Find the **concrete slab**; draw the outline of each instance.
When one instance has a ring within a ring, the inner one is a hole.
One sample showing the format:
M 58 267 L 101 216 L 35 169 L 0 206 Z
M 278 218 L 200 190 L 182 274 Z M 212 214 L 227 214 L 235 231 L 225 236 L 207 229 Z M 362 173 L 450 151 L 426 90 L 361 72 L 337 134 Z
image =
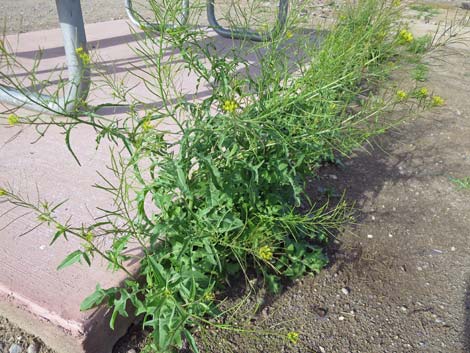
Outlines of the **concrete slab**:
M 0 302 L 0 313 L 30 332 L 40 337 L 48 345 L 60 353 L 103 353 L 110 352 L 114 343 L 125 333 L 131 320 L 119 319 L 114 332 L 109 329 L 109 313 L 105 307 L 83 312 L 79 311 L 80 302 L 93 291 L 98 282 L 104 288 L 118 285 L 126 278 L 124 273 L 107 271 L 106 266 L 101 260 L 96 260 L 91 267 L 75 265 L 58 272 L 56 268 L 66 255 L 81 246 L 77 240 L 61 241 L 51 247 L 49 245 L 53 231 L 45 227 L 38 228 L 20 237 L 25 232 L 38 224 L 32 215 L 24 215 L 24 210 L 11 208 L 6 204 L 0 204 Z M 79 128 L 72 133 L 71 140 L 82 166 L 76 164 L 65 145 L 63 134 L 57 129 L 50 129 L 45 137 L 34 143 L 38 136 L 32 128 L 23 129 L 0 126 L 0 185 L 10 184 L 15 189 L 35 201 L 39 189 L 40 198 L 55 202 L 68 199 L 67 205 L 58 212 L 63 220 L 72 215 L 72 224 L 86 223 L 96 215 L 95 208 L 110 206 L 110 196 L 91 187 L 99 180 L 96 171 L 107 174 L 105 166 L 109 161 L 109 151 L 105 144 L 96 149 L 95 134 L 91 129 Z M 127 22 L 123 20 L 89 25 L 85 28 L 90 46 L 96 48 L 96 53 L 100 58 L 102 68 L 123 78 L 131 71 L 145 65 L 128 46 L 135 40 Z M 21 34 L 7 38 L 19 57 L 26 66 L 31 66 L 37 53 L 37 48 L 41 46 L 43 58 L 38 73 L 39 77 L 53 82 L 64 63 L 64 53 L 59 29 Z M 194 91 L 194 79 L 190 76 L 175 78 L 188 92 Z M 96 90 L 91 94 L 90 103 L 96 103 L 103 97 L 109 98 L 109 90 Z M 149 93 L 141 85 L 134 88 L 134 93 L 144 98 Z M 111 117 L 126 113 L 125 110 L 103 112 Z M 133 76 L 127 77 L 129 86 L 133 86 L 138 80 Z M 25 73 L 17 72 L 18 76 L 27 80 Z M 220 40 L 230 46 L 230 41 Z M 96 85 L 96 75 L 92 78 Z M 3 227 L 13 221 L 8 227 Z

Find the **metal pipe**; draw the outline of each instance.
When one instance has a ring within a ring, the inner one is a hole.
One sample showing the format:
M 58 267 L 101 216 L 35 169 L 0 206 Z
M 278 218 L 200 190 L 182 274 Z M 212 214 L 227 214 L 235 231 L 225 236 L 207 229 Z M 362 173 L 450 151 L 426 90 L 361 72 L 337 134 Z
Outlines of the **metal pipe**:
M 138 17 L 141 17 L 137 13 L 132 6 L 132 0 L 125 0 L 125 9 L 128 16 L 132 24 L 141 29 L 148 30 L 158 31 L 161 26 L 161 24 L 154 22 L 141 21 Z M 177 19 L 177 23 L 164 24 L 166 28 L 177 28 L 186 24 L 188 20 L 189 14 L 189 0 L 182 0 L 182 11 L 180 15 Z
M 223 37 L 235 39 L 246 39 L 256 41 L 270 41 L 275 31 L 283 28 L 286 22 L 288 11 L 288 0 L 279 0 L 277 21 L 274 28 L 270 31 L 262 32 L 252 31 L 254 30 L 240 28 L 228 29 L 220 25 L 215 16 L 215 0 L 207 0 L 207 15 L 209 24 L 214 30 L 217 33 Z
M 17 88 L 0 85 L 0 101 L 11 105 L 20 106 L 36 111 L 57 113 L 73 111 L 83 104 L 87 97 L 90 85 L 90 71 L 88 65 L 85 64 L 77 52 L 78 47 L 83 49 L 82 56 L 87 55 L 86 38 L 81 7 L 80 0 L 56 0 L 56 4 L 60 26 L 62 31 L 69 77 L 68 81 L 64 88 L 64 94 L 61 96 L 51 96 L 37 93 L 24 88 Z

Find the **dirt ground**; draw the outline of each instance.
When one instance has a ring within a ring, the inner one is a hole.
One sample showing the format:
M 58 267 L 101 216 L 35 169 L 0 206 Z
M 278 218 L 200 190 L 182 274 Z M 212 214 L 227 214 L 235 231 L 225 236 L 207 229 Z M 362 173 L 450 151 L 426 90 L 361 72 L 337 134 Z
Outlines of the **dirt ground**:
M 235 334 L 227 331 L 206 332 L 201 338 L 201 352 L 223 353 L 280 352 L 318 353 L 369 352 L 373 353 L 412 352 L 470 352 L 470 190 L 460 190 L 450 179 L 470 176 L 470 47 L 458 45 L 458 55 L 454 50 L 438 53 L 429 60 L 429 78 L 421 84 L 446 100 L 446 105 L 420 115 L 377 139 L 364 151 L 357 152 L 351 159 L 343 160 L 345 167 L 329 167 L 323 171 L 323 182 L 340 194 L 345 191 L 348 200 L 355 203 L 357 224 L 350 227 L 336 239 L 330 266 L 315 277 L 307 277 L 297 282 L 276 298 L 262 302 L 258 315 L 242 315 L 252 329 L 278 332 L 299 331 L 301 341 L 296 345 L 288 344 L 284 338 L 274 335 Z M 7 32 L 24 31 L 55 26 L 55 13 L 53 1 L 29 1 L 1 0 L 0 14 L 7 14 Z M 83 1 L 84 12 L 88 22 L 122 17 L 124 13 L 121 1 L 112 0 Z M 14 341 L 25 347 L 34 339 L 0 317 L 0 352 Z M 419 11 L 410 11 L 412 31 L 432 30 L 439 19 L 445 17 L 445 8 L 453 6 L 449 1 L 437 6 L 439 13 L 427 18 Z M 115 346 L 115 353 L 138 351 L 145 336 L 135 328 Z M 15 12 L 21 7 L 26 19 L 31 10 L 30 3 L 34 3 L 36 14 L 43 14 L 22 23 Z M 108 9 L 105 16 L 94 11 L 106 2 Z M 40 352 L 50 352 L 45 346 Z

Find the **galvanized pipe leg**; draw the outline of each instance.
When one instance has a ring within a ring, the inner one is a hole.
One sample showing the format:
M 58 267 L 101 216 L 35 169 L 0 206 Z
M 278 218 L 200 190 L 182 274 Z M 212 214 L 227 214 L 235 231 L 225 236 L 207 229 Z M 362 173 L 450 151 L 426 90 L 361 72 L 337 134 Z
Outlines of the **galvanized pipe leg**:
M 263 33 L 247 29 L 240 28 L 228 29 L 220 25 L 215 16 L 215 0 L 207 0 L 207 13 L 208 21 L 210 25 L 214 30 L 217 33 L 223 37 L 227 38 L 240 39 L 246 39 L 256 41 L 267 41 L 271 39 L 273 35 L 274 31 L 282 29 L 285 25 L 287 17 L 288 11 L 288 0 L 279 0 L 277 21 L 275 27 L 271 31 L 263 32 Z
M 159 32 L 158 31 L 161 26 L 161 24 L 153 22 L 149 22 L 143 21 L 132 7 L 132 0 L 125 0 L 125 6 L 126 12 L 132 24 L 142 29 L 147 29 Z M 163 25 L 167 28 L 177 28 L 186 24 L 188 20 L 189 14 L 189 0 L 182 0 L 182 11 L 178 18 L 176 19 L 177 23 L 171 23 Z
M 23 88 L 16 88 L 0 85 L 0 101 L 9 104 L 16 106 L 23 106 L 29 109 L 44 112 L 60 113 L 73 111 L 79 106 L 83 104 L 87 97 L 90 84 L 90 73 L 89 69 L 80 56 L 87 55 L 86 43 L 86 39 L 80 0 L 56 0 L 56 3 L 60 25 L 62 31 L 69 76 L 68 82 L 63 89 L 63 95 L 55 96 L 54 97 L 37 93 Z M 77 48 L 82 48 L 82 52 L 78 53 Z

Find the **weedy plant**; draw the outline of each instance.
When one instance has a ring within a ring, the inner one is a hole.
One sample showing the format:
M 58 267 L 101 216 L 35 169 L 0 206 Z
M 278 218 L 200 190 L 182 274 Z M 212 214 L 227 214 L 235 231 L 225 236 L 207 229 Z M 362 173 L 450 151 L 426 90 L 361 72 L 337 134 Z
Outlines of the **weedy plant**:
M 271 40 L 256 44 L 240 40 L 232 50 L 220 51 L 201 28 L 185 25 L 175 28 L 164 26 L 178 20 L 178 5 L 164 11 L 154 1 L 150 2 L 156 22 L 160 23 L 158 36 L 151 28 L 146 28 L 133 50 L 147 65 L 134 73 L 162 105 L 154 106 L 131 95 L 123 82 L 105 75 L 102 81 L 112 88 L 115 101 L 94 106 L 81 105 L 81 109 L 70 113 L 56 112 L 54 116 L 18 114 L 12 111 L 4 114 L 5 123 L 11 126 L 32 125 L 43 135 L 51 125 L 64 129 L 66 144 L 73 153 L 69 138 L 71 130 L 80 125 L 93 126 L 98 144 L 105 138 L 120 144 L 123 149 L 112 154 L 110 167 L 116 179 L 104 179 L 98 188 L 113 195 L 115 209 L 106 211 L 94 224 L 76 226 L 58 218 L 55 211 L 62 205 L 39 200 L 34 203 L 5 184 L 0 190 L 0 197 L 16 206 L 32 209 L 40 222 L 56 228 L 52 241 L 73 235 L 83 240 L 83 247 L 70 254 L 58 268 L 81 262 L 90 263 L 96 255 L 106 259 L 113 270 L 125 271 L 129 277 L 122 287 L 102 288 L 98 285 L 96 291 L 83 301 L 81 309 L 86 310 L 98 305 L 109 305 L 113 310 L 111 328 L 118 316 L 141 315 L 143 327 L 152 329 L 152 338 L 148 350 L 166 352 L 181 347 L 185 339 L 193 351 L 198 351 L 193 335 L 200 325 L 219 325 L 215 319 L 224 314 L 218 307 L 218 295 L 233 278 L 254 275 L 274 293 L 280 293 L 283 279 L 293 279 L 320 271 L 328 261 L 323 249 L 331 234 L 342 226 L 349 216 L 344 202 L 320 205 L 305 193 L 306 180 L 315 174 L 319 166 L 359 147 L 369 138 L 386 130 L 388 125 L 380 119 L 397 104 L 407 104 L 412 109 L 430 103 L 430 95 L 401 91 L 397 93 L 381 89 L 393 66 L 414 42 L 413 37 L 399 21 L 401 10 L 398 1 L 362 0 L 345 6 L 328 26 L 328 31 L 300 31 L 300 17 L 294 15 L 301 5 L 293 4 L 287 28 L 275 28 Z M 209 96 L 199 99 L 188 99 L 173 81 L 178 72 L 194 74 L 199 87 L 209 88 Z M 17 63 L 3 42 L 0 80 L 11 82 L 11 71 Z M 110 118 L 100 114 L 100 108 L 124 104 L 129 110 L 125 117 Z M 79 50 L 78 57 L 98 73 L 100 67 L 86 51 Z M 126 251 L 129 244 L 140 243 L 141 254 L 129 255 Z M 126 266 L 131 259 L 140 261 L 138 273 L 132 273 Z M 291 342 L 300 340 L 297 332 L 279 333 Z M 101 246 L 103 238 L 109 239 L 107 247 Z
M 416 4 L 412 4 L 408 7 L 412 10 L 416 11 L 418 13 L 416 18 L 420 19 L 423 18 L 427 23 L 433 17 L 439 14 L 439 9 L 436 8 L 429 4 L 417 3 Z
M 449 180 L 460 190 L 470 190 L 470 177 L 465 177 L 461 178 L 450 178 Z

